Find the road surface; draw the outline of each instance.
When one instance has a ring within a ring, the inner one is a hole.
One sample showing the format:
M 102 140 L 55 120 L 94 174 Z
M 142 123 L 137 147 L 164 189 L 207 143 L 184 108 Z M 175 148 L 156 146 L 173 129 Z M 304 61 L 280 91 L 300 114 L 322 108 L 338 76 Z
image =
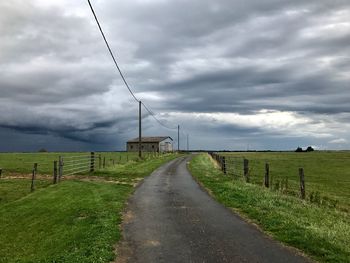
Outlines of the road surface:
M 244 221 L 240 217 L 211 198 L 193 179 L 186 168 L 186 164 L 192 157 L 181 157 L 162 166 L 150 175 L 135 192 L 129 201 L 127 211 L 124 217 L 123 230 L 123 240 L 118 250 L 118 263 L 127 262 L 139 263 L 174 262 L 184 263 L 189 262 L 206 262 L 210 263 L 221 262 L 311 262 L 298 254 L 294 250 L 284 247 L 263 234 L 255 227 Z

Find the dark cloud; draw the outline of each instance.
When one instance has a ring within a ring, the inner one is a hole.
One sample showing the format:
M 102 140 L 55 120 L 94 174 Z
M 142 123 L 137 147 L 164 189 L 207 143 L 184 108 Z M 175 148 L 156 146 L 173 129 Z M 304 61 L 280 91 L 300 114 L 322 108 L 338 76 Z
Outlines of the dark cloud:
M 276 1 L 188 0 L 110 1 L 92 1 L 113 50 L 127 79 L 137 96 L 159 113 L 158 117 L 170 127 L 180 123 L 191 134 L 193 146 L 197 148 L 245 148 L 247 144 L 260 148 L 286 149 L 309 142 L 325 147 L 349 147 L 346 143 L 350 138 L 344 131 L 344 121 L 349 120 L 350 46 L 350 5 L 348 1 Z M 0 33 L 3 39 L 0 43 L 0 133 L 4 135 L 0 150 L 17 149 L 37 149 L 35 141 L 60 149 L 80 148 L 123 149 L 125 139 L 137 135 L 137 107 L 120 80 L 97 29 L 86 2 L 37 0 L 28 2 L 12 0 L 1 2 Z M 176 132 L 163 129 L 148 115 L 144 115 L 144 133 L 152 135 L 168 134 L 176 138 Z

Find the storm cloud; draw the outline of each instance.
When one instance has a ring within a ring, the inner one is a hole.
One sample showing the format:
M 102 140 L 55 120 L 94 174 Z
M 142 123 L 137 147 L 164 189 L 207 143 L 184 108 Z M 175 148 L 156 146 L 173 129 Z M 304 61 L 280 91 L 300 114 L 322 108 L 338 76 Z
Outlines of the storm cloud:
M 176 127 L 178 123 L 183 128 L 181 146 L 185 146 L 185 134 L 190 134 L 191 149 L 230 149 L 234 150 L 251 149 L 293 149 L 299 146 L 312 145 L 320 149 L 348 149 L 350 140 L 349 130 L 350 110 L 350 5 L 349 1 L 275 1 L 193 0 L 189 1 L 151 0 L 118 1 L 97 0 L 91 1 L 127 80 L 138 98 L 151 108 L 166 125 Z M 124 86 L 110 58 L 86 1 L 29 1 L 12 0 L 0 2 L 0 33 L 2 37 L 0 44 L 0 151 L 34 150 L 44 147 L 52 150 L 124 150 L 126 139 L 137 136 L 137 105 Z M 144 113 L 144 135 L 176 135 L 176 131 L 163 128 L 150 116 Z

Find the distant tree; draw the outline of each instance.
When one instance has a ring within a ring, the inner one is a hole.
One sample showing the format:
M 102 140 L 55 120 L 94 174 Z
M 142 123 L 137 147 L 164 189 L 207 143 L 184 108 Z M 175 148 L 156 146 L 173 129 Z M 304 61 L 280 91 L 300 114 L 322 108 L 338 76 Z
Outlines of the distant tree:
M 309 146 L 308 146 L 306 150 L 307 152 L 311 152 L 314 151 L 313 147 Z
M 294 151 L 297 152 L 303 152 L 302 148 L 300 147 L 299 147 Z
M 41 148 L 41 150 L 40 148 L 38 152 L 48 152 L 45 148 Z

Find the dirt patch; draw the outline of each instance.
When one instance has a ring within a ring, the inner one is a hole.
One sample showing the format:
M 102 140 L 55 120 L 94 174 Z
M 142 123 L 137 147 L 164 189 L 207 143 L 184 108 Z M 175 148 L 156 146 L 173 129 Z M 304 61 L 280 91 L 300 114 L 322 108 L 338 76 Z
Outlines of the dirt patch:
M 217 168 L 221 168 L 220 167 L 217 161 L 215 160 L 208 154 L 208 156 L 213 165 Z
M 141 178 L 134 178 L 129 181 L 131 182 L 128 182 L 120 180 L 113 180 L 112 178 L 106 177 L 107 178 L 96 176 L 82 176 L 79 175 L 75 176 L 63 176 L 60 181 L 71 180 L 81 181 L 92 182 L 99 182 L 110 183 L 115 184 L 130 185 L 134 187 L 143 179 Z M 26 179 L 31 180 L 32 176 L 31 174 L 30 174 L 11 173 L 6 176 L 2 176 L 1 178 L 2 180 L 11 179 Z M 46 180 L 50 181 L 54 179 L 51 175 L 36 175 L 35 179 L 40 180 Z
M 124 236 L 120 242 L 116 244 L 115 249 L 115 253 L 116 257 L 115 261 L 111 262 L 112 263 L 124 263 L 128 262 L 132 254 L 133 248 L 132 244 L 128 242 L 126 242 Z M 134 218 L 134 213 L 133 215 L 132 211 L 129 210 L 125 212 L 124 213 L 122 217 L 122 224 L 120 227 L 122 228 L 123 225 L 126 225 L 132 222 Z
M 116 246 L 115 253 L 117 257 L 116 260 L 111 262 L 112 263 L 125 263 L 129 262 L 130 257 L 132 254 L 133 249 L 132 249 L 131 245 L 124 241 L 123 241 L 118 245 Z
M 14 173 L 10 173 L 5 176 L 2 176 L 1 179 L 30 179 L 32 178 L 32 174 L 28 174 Z M 41 175 L 37 174 L 35 178 L 38 179 L 49 180 L 53 180 L 52 176 L 48 175 Z

